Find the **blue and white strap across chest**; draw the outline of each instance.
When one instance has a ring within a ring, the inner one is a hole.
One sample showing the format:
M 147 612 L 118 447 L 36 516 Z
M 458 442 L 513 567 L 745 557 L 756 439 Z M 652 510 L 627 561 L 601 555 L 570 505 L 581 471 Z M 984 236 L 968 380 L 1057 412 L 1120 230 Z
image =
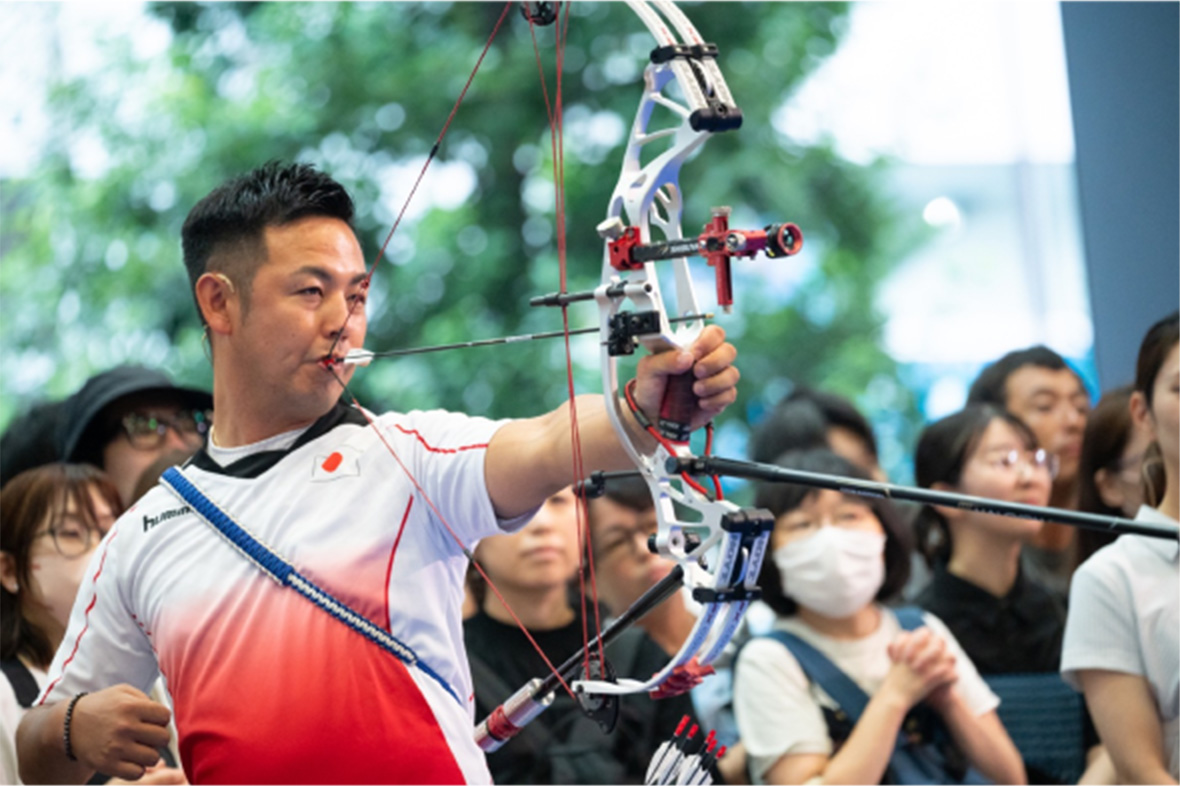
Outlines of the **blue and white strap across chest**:
M 392 654 L 408 666 L 417 668 L 434 680 L 463 706 L 463 701 L 451 685 L 427 664 L 421 660 L 411 648 L 355 610 L 320 587 L 236 522 L 211 500 L 177 467 L 171 467 L 161 475 L 161 482 L 191 507 L 196 514 L 213 528 L 230 544 L 280 585 L 291 588 L 321 609 Z

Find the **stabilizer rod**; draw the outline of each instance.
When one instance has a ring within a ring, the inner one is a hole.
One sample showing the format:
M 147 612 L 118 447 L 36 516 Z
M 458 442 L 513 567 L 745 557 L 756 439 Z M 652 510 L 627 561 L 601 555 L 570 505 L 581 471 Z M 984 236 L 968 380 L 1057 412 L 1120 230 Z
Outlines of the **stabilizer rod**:
M 695 457 L 691 458 L 669 458 L 667 468 L 669 472 L 684 472 L 694 475 L 721 475 L 777 483 L 789 483 L 833 490 L 843 493 L 944 506 L 986 513 L 1067 525 L 1115 534 L 1133 534 L 1169 540 L 1180 540 L 1180 528 L 1122 518 L 996 500 L 980 497 L 839 476 L 789 469 L 773 465 L 714 457 Z

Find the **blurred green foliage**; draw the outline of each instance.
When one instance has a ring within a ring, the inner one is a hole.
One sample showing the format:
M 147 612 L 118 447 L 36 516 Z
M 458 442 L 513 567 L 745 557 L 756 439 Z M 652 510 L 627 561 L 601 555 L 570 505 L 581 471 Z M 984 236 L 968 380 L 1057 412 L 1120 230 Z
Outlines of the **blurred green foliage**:
M 211 379 L 180 258 L 179 229 L 190 206 L 221 181 L 273 158 L 313 161 L 345 184 L 358 200 L 358 229 L 369 260 L 373 260 L 502 8 L 493 3 L 168 3 L 149 6 L 173 35 L 164 53 L 144 59 L 128 35 L 103 42 L 103 67 L 53 86 L 47 103 L 53 120 L 43 157 L 29 177 L 3 183 L 4 230 L 0 284 L 7 369 L 0 381 L 0 428 L 35 400 L 66 396 L 94 372 L 124 361 L 162 367 L 184 382 L 208 385 Z M 742 399 L 725 417 L 722 445 L 740 449 L 747 426 L 797 381 L 851 396 L 896 443 L 917 420 L 911 395 L 896 383 L 896 364 L 879 349 L 880 318 L 872 306 L 876 284 L 920 236 L 894 212 L 882 186 L 882 163 L 854 166 L 825 145 L 799 147 L 771 122 L 804 78 L 837 47 L 847 19 L 844 3 L 704 3 L 683 6 L 707 40 L 719 44 L 721 67 L 746 118 L 741 131 L 716 136 L 682 171 L 686 232 L 696 231 L 716 203 L 734 206 L 734 225 L 790 220 L 804 228 L 805 252 L 789 260 L 735 263 L 736 313 L 718 318 L 741 352 Z M 380 350 L 554 329 L 560 325 L 559 312 L 528 308 L 527 298 L 559 288 L 548 125 L 529 25 L 512 10 L 457 114 L 435 162 L 375 275 L 367 347 Z M 588 288 L 598 281 L 602 243 L 594 231 L 616 181 L 623 139 L 639 99 L 650 37 L 624 3 L 578 3 L 572 5 L 564 64 L 565 191 L 570 289 Z M 370 407 L 407 409 L 438 406 L 498 417 L 536 414 L 566 398 L 564 350 L 559 341 L 436 354 L 375 363 L 357 375 L 354 393 Z M 578 391 L 598 391 L 597 348 L 591 339 L 574 344 Z M 553 95 L 552 27 L 535 34 Z M 595 324 L 592 305 L 570 310 L 574 326 Z

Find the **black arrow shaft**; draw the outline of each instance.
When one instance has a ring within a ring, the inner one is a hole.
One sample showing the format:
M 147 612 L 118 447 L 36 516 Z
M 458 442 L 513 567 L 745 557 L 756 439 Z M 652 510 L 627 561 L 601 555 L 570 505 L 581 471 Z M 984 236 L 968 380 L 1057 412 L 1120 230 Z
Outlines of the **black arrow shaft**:
M 372 353 L 373 358 L 381 358 L 423 354 L 450 350 L 527 342 L 534 340 L 540 340 L 596 333 L 600 330 L 597 326 L 567 331 L 559 330 L 446 344 L 415 348 L 377 352 Z M 690 314 L 682 316 L 669 318 L 670 324 L 711 318 L 712 314 Z

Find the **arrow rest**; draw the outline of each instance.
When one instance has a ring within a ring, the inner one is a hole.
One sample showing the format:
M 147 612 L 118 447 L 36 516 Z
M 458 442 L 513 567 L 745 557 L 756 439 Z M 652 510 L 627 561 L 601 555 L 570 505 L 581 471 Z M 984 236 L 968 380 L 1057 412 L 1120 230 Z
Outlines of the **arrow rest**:
M 588 717 L 596 722 L 604 734 L 610 734 L 614 729 L 618 721 L 620 706 L 619 696 L 590 692 L 576 687 L 575 691 L 579 707 Z M 602 681 L 617 685 L 617 675 L 609 660 L 599 660 L 597 652 L 592 652 L 588 661 L 587 680 Z

